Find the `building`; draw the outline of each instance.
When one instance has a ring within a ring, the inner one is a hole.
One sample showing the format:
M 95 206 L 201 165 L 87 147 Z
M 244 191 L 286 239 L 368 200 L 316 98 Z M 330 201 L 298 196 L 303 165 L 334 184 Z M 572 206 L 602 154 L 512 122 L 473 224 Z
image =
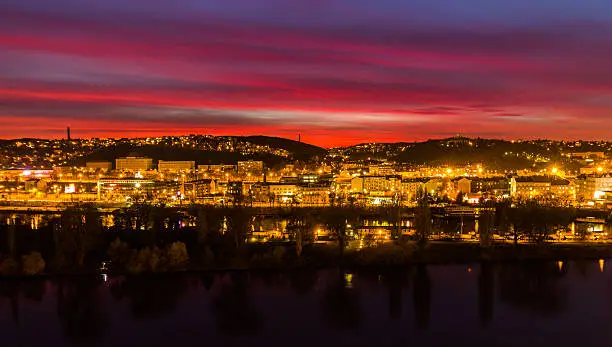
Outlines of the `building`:
M 425 182 L 429 179 L 425 178 L 408 178 L 402 180 L 401 185 L 402 194 L 404 195 L 406 200 L 415 200 L 418 192 L 421 191 L 425 191 Z
M 195 161 L 171 161 L 159 160 L 158 165 L 158 171 L 163 172 L 176 172 L 191 171 L 195 169 Z
M 131 157 L 117 158 L 116 161 L 116 169 L 122 171 L 145 171 L 153 169 L 153 159 L 144 157 L 135 157 L 129 156 Z
M 291 201 L 298 193 L 299 189 L 296 184 L 278 183 L 268 183 L 270 195 L 274 196 L 275 201 L 280 202 L 286 203 Z
M 112 170 L 113 165 L 112 162 L 104 161 L 97 161 L 93 162 L 86 162 L 86 167 L 91 170 L 102 171 L 108 171 Z
M 581 200 L 585 200 L 589 201 L 595 199 L 597 195 L 601 195 L 602 192 L 612 192 L 612 175 L 608 174 L 603 175 L 579 176 L 576 181 L 577 198 Z
M 146 198 L 150 199 L 157 196 L 158 193 L 162 193 L 165 188 L 167 191 L 166 183 L 156 181 L 141 179 L 124 179 L 104 178 L 97 181 L 97 189 L 98 199 L 120 200 L 125 201 L 126 197 L 135 198 Z M 174 190 L 172 190 L 171 194 L 175 194 Z M 175 189 L 177 193 L 180 190 Z
M 434 195 L 438 194 L 444 190 L 445 185 L 443 180 L 439 178 L 431 178 L 424 182 L 424 188 L 427 193 L 433 196 Z
M 605 159 L 605 153 L 603 152 L 574 152 L 569 154 L 570 158 L 587 159 Z
M 477 193 L 482 194 L 487 196 L 500 197 L 510 194 L 510 183 L 507 178 L 503 177 L 488 177 L 484 178 L 475 178 L 471 179 L 471 193 Z
M 540 196 L 563 197 L 573 200 L 576 198 L 576 194 L 574 184 L 568 180 L 545 176 L 531 176 L 527 177 L 513 177 L 510 182 L 510 194 L 512 197 L 535 198 Z
M 205 172 L 225 172 L 234 171 L 236 170 L 236 166 L 231 164 L 210 164 L 206 165 L 198 165 L 197 167 L 198 171 Z
M 243 189 L 243 182 L 241 181 L 229 181 L 227 185 L 226 195 L 233 197 L 236 199 L 238 199 L 244 195 L 245 195 Z
M 393 191 L 399 191 L 401 188 L 401 176 L 358 176 L 351 179 L 351 188 L 352 192 L 357 193 L 371 194 L 372 193 L 383 193 Z
M 314 184 L 319 183 L 319 175 L 315 174 L 302 174 L 298 175 L 298 182 L 301 184 Z
M 184 185 L 184 194 L 186 198 L 201 199 L 205 198 L 216 193 L 216 182 L 211 179 L 200 179 L 187 182 Z
M 381 164 L 375 164 L 369 165 L 369 166 L 368 170 L 370 175 L 381 176 L 394 175 L 396 171 L 394 166 L 388 163 L 383 163 Z
M 472 191 L 471 185 L 472 181 L 471 180 L 464 177 L 456 181 L 456 186 L 457 186 L 456 190 L 458 193 L 467 194 L 471 193 Z
M 270 200 L 270 188 L 269 183 L 255 183 L 250 187 L 251 193 L 255 202 L 269 202 Z
M 249 160 L 247 161 L 238 161 L 237 163 L 237 167 L 238 173 L 242 174 L 249 173 L 255 174 L 259 174 L 263 173 L 264 165 L 263 161 L 257 161 Z
M 325 205 L 329 204 L 329 197 L 331 190 L 330 184 L 324 184 L 310 183 L 308 184 L 301 184 L 299 188 L 300 188 L 299 199 L 302 204 L 309 205 Z

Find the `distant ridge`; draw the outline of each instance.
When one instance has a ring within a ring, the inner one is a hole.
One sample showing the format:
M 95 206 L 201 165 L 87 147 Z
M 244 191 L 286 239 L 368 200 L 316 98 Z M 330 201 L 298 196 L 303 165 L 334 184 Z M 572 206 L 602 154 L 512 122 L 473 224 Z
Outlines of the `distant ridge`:
M 269 153 L 244 154 L 234 151 L 212 150 L 203 150 L 171 145 L 140 145 L 128 143 L 123 143 L 96 151 L 74 161 L 71 165 L 83 165 L 88 161 L 114 161 L 117 157 L 142 156 L 153 158 L 155 162 L 162 160 L 183 160 L 194 161 L 198 164 L 232 164 L 238 161 L 251 159 L 264 161 L 269 166 L 273 166 L 289 160 L 309 161 L 316 158 L 321 159 L 326 155 L 327 150 L 308 144 L 278 137 L 256 136 L 220 136 L 216 138 L 230 139 L 241 142 L 248 142 L 255 145 L 266 146 L 272 149 L 283 150 L 289 152 L 289 158 Z
M 322 158 L 327 154 L 327 150 L 321 147 L 285 138 L 256 135 L 257 136 L 251 136 L 241 137 L 245 140 L 254 144 L 263 145 L 267 145 L 272 148 L 283 149 L 288 151 L 293 154 L 294 159 L 304 161 L 316 157 Z

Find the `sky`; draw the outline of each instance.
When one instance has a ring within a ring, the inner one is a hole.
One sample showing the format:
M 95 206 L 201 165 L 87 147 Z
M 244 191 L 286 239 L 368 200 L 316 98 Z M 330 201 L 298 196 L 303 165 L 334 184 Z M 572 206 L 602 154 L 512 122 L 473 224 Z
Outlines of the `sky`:
M 609 124 L 612 114 L 612 2 L 608 0 L 426 0 L 95 0 L 0 0 L 0 138 L 36 137 L 51 138 L 65 137 L 65 127 L 71 126 L 73 137 L 119 137 L 198 134 L 231 135 L 259 134 L 297 139 L 327 147 L 365 142 L 414 141 L 452 136 L 458 134 L 494 138 L 612 139 Z

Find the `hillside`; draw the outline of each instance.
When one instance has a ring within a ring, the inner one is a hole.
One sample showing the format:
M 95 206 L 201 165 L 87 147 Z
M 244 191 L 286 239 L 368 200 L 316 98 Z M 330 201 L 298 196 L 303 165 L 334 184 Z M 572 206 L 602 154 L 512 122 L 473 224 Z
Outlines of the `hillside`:
M 284 138 L 263 136 L 247 136 L 240 139 L 259 145 L 266 145 L 272 148 L 283 149 L 291 152 L 294 159 L 304 161 L 312 159 L 315 157 L 322 158 L 327 154 L 327 150 L 323 148 L 309 144 Z
M 503 169 L 518 169 L 539 166 L 545 166 L 549 163 L 565 164 L 567 168 L 574 167 L 576 163 L 572 163 L 561 153 L 570 150 L 565 144 L 544 140 L 522 141 L 511 141 L 491 139 L 471 139 L 454 137 L 440 140 L 430 140 L 425 142 L 411 144 L 394 158 L 400 162 L 418 164 L 439 164 L 458 165 L 480 163 L 492 168 Z
M 143 156 L 153 158 L 154 162 L 161 160 L 179 160 L 194 161 L 198 164 L 234 164 L 238 161 L 251 159 L 264 161 L 269 166 L 277 165 L 283 161 L 283 158 L 269 154 L 257 154 L 247 156 L 237 152 L 211 151 L 200 150 L 162 145 L 147 145 L 141 146 L 135 145 L 121 144 L 116 146 L 94 152 L 78 159 L 74 161 L 73 165 L 83 165 L 88 161 L 109 161 L 113 162 L 117 157 L 134 156 Z

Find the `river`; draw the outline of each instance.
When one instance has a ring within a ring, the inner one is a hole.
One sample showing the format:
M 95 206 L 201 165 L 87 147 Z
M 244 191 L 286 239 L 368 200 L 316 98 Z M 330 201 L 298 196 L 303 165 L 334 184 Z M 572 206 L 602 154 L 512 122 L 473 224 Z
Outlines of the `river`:
M 0 280 L 0 334 L 3 346 L 316 346 L 480 346 L 608 346 L 612 338 L 612 263 L 595 262 L 533 262 L 529 263 L 452 265 L 405 268 L 401 270 L 349 272 L 336 269 L 299 271 L 168 275 L 149 277 L 90 277 L 24 280 Z

